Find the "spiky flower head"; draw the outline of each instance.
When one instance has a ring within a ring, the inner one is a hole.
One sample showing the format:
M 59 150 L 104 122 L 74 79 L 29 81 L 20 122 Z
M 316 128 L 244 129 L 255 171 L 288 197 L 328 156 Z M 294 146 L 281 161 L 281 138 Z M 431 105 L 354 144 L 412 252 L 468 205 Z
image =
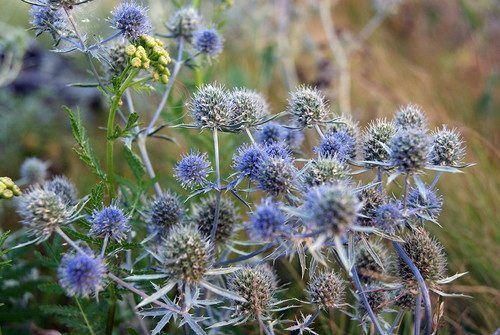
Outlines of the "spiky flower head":
M 375 281 L 383 280 L 385 275 L 388 273 L 392 264 L 392 259 L 387 251 L 387 247 L 379 241 L 369 241 L 369 249 L 365 243 L 358 243 L 357 247 L 355 250 L 356 254 L 355 259 L 355 264 L 361 281 L 365 283 L 371 283 Z
M 81 2 L 80 0 L 48 0 L 47 3 L 47 4 L 53 8 L 63 7 L 67 9 L 70 9 Z
M 160 255 L 163 259 L 163 269 L 172 279 L 181 280 L 191 283 L 200 281 L 206 272 L 210 264 L 209 260 L 210 246 L 206 237 L 194 225 L 182 225 L 178 224 L 171 227 L 161 246 Z
M 378 119 L 370 124 L 363 135 L 363 141 L 361 147 L 362 147 L 363 157 L 365 161 L 375 161 L 382 162 L 389 159 L 388 144 L 396 132 L 396 128 L 392 122 L 389 122 L 384 119 Z
M 386 195 L 378 190 L 376 187 L 365 187 L 358 193 L 358 197 L 362 203 L 361 215 L 358 219 L 358 223 L 363 226 L 372 226 L 376 225 L 376 210 L 382 205 L 386 202 Z
M 279 157 L 271 157 L 264 160 L 259 167 L 257 178 L 259 188 L 271 195 L 276 196 L 290 192 L 296 185 L 297 171 L 293 164 L 290 160 Z
M 112 27 L 120 31 L 124 37 L 130 40 L 137 40 L 141 35 L 148 35 L 152 29 L 151 24 L 147 15 L 147 8 L 143 7 L 132 1 L 127 1 L 119 4 L 113 11 L 111 20 Z
M 347 164 L 346 164 L 335 157 L 320 157 L 310 162 L 305 169 L 306 169 L 303 175 L 303 180 L 306 187 L 316 186 L 328 183 L 333 183 L 339 180 L 343 180 L 349 178 L 349 174 L 350 170 Z
M 11 178 L 7 177 L 0 177 L 0 199 L 10 199 L 15 196 L 20 196 L 22 193 L 20 188 L 13 182 Z
M 350 116 L 340 116 L 336 121 L 328 124 L 327 127 L 327 134 L 332 134 L 338 132 L 345 132 L 351 136 L 355 140 L 359 138 L 359 133 L 360 133 L 358 120 L 357 121 Z
M 416 297 L 420 292 L 417 283 L 409 282 L 402 283 L 402 287 L 395 291 L 392 298 L 396 306 L 397 306 L 405 310 L 409 310 L 414 311 L 416 304 Z
M 208 28 L 206 29 L 201 29 L 194 32 L 193 37 L 193 45 L 195 50 L 201 53 L 212 57 L 216 56 L 222 52 L 223 46 L 223 39 L 220 35 L 218 31 L 212 28 Z
M 95 257 L 90 251 L 83 253 L 68 253 L 63 256 L 58 271 L 58 276 L 60 284 L 69 296 L 88 297 L 89 295 L 96 294 L 103 289 L 105 283 L 104 279 L 106 274 L 107 269 L 101 257 Z
M 430 236 L 428 232 L 422 229 L 415 229 L 404 237 L 405 243 L 401 244 L 408 256 L 419 270 L 422 276 L 425 280 L 434 281 L 444 278 L 446 271 L 446 257 L 442 246 L 437 240 Z M 413 280 L 414 278 L 413 274 L 408 266 L 399 258 L 398 267 L 399 276 L 403 279 L 409 281 Z
M 91 226 L 89 233 L 89 235 L 103 238 L 107 236 L 116 241 L 120 241 L 124 239 L 130 231 L 129 217 L 120 208 L 115 205 L 111 205 L 98 210 L 94 210 L 89 219 Z
M 39 186 L 35 186 L 19 197 L 17 204 L 17 213 L 20 215 L 22 224 L 28 228 L 33 234 L 43 239 L 48 238 L 59 226 L 67 224 L 72 218 L 73 211 L 56 193 L 47 190 Z
M 382 287 L 378 284 L 372 284 L 369 286 L 364 286 L 363 290 L 367 299 L 368 303 L 375 314 L 378 314 L 383 311 L 385 307 L 387 307 L 389 300 L 389 295 L 387 291 Z M 366 318 L 368 313 L 366 309 L 364 304 L 360 302 L 361 297 L 359 297 L 357 304 L 358 313 L 362 319 Z
M 290 93 L 287 110 L 293 117 L 297 125 L 302 128 L 307 127 L 311 127 L 316 124 L 324 122 L 328 114 L 327 105 L 324 97 L 319 90 L 304 86 L 303 86 Z
M 413 188 L 409 190 L 408 197 L 408 208 L 414 211 L 416 215 L 425 219 L 436 220 L 440 213 L 442 209 L 443 201 L 442 197 L 433 189 L 429 187 L 425 187 L 422 191 L 417 188 Z
M 285 143 L 289 146 L 291 150 L 295 152 L 299 151 L 302 144 L 304 140 L 304 135 L 302 131 L 298 129 L 285 129 L 287 130 L 285 138 Z
M 249 221 L 246 225 L 246 228 L 252 240 L 257 241 L 269 241 L 275 238 L 284 231 L 287 218 L 281 209 L 282 204 L 274 201 L 270 198 L 264 198 L 261 202 L 250 216 Z
M 241 316 L 253 319 L 264 317 L 270 312 L 274 300 L 274 296 L 277 289 L 277 283 L 276 276 L 270 267 L 266 265 L 259 265 L 255 266 L 246 266 L 235 272 L 229 280 L 228 287 L 231 291 L 246 299 L 246 302 L 234 301 L 234 316 Z
M 251 127 L 260 122 L 269 114 L 269 107 L 264 97 L 259 93 L 255 91 L 242 88 L 237 88 L 232 91 L 228 99 L 228 107 L 234 119 L 238 121 L 238 123 L 245 127 Z
M 404 217 L 402 213 L 401 204 L 397 202 L 390 202 L 379 206 L 376 210 L 374 219 L 376 227 L 381 229 L 389 233 L 394 233 L 404 222 Z
M 272 158 L 281 158 L 288 161 L 292 163 L 293 159 L 292 154 L 290 149 L 286 144 L 285 142 L 275 142 L 264 146 L 264 149 L 268 156 Z
M 345 161 L 356 157 L 356 142 L 354 138 L 344 131 L 337 132 L 328 134 L 323 138 L 318 146 L 313 149 L 320 157 L 335 157 L 341 161 Z
M 75 184 L 70 181 L 67 177 L 63 176 L 57 176 L 50 180 L 46 182 L 43 187 L 47 190 L 53 192 L 61 198 L 66 204 L 70 205 L 74 205 L 77 201 L 77 190 Z
M 250 145 L 243 145 L 238 148 L 236 153 L 233 158 L 233 165 L 234 169 L 242 175 L 248 177 L 254 181 L 258 176 L 260 166 L 265 159 L 267 159 L 267 154 L 263 147 L 256 144 Z
M 155 225 L 164 228 L 168 228 L 175 224 L 179 223 L 183 218 L 185 214 L 184 208 L 178 196 L 170 191 L 167 191 L 155 197 L 151 203 L 148 212 L 148 224 Z
M 21 178 L 25 184 L 42 184 L 47 177 L 48 173 L 48 168 L 49 164 L 35 157 L 31 157 L 24 160 L 20 168 L 20 172 Z
M 216 244 L 221 244 L 227 241 L 227 240 L 232 234 L 236 225 L 239 220 L 239 216 L 234 202 L 227 198 L 221 197 L 219 205 L 219 212 L 217 229 L 215 237 Z M 217 198 L 212 195 L 203 199 L 200 203 L 195 205 L 193 209 L 193 213 L 191 217 L 191 222 L 197 226 L 203 235 L 209 237 L 216 217 Z
M 404 130 L 418 129 L 425 132 L 427 128 L 427 119 L 422 109 L 418 105 L 412 104 L 406 104 L 408 105 L 401 106 L 394 116 L 394 123 L 397 129 Z
M 177 180 L 185 187 L 192 188 L 204 185 L 206 183 L 208 175 L 211 173 L 211 165 L 209 161 L 206 153 L 201 153 L 193 151 L 189 154 L 183 156 L 179 162 L 175 165 L 174 170 L 174 174 Z
M 428 135 L 418 129 L 409 129 L 411 130 L 398 131 L 389 143 L 390 155 L 390 159 L 392 164 L 397 167 L 400 172 L 407 173 L 417 172 L 426 166 L 430 150 L 430 141 Z
M 192 7 L 185 7 L 176 11 L 169 20 L 167 27 L 171 32 L 174 37 L 181 37 L 185 38 L 189 42 L 191 42 L 194 32 L 199 29 L 202 20 L 196 9 Z
M 269 144 L 284 141 L 286 137 L 287 133 L 287 129 L 281 125 L 275 122 L 268 122 L 261 127 L 256 133 L 256 139 L 258 143 L 263 144 Z
M 118 76 L 123 73 L 126 68 L 128 64 L 128 56 L 126 52 L 126 48 L 128 44 L 122 43 L 115 43 L 104 50 L 106 51 L 105 56 L 106 62 L 108 66 L 107 69 L 108 76 L 111 78 Z
M 196 124 L 199 128 L 207 128 L 223 130 L 234 123 L 234 119 L 228 107 L 227 99 L 229 95 L 225 88 L 221 85 L 216 83 L 201 86 L 195 94 L 190 104 L 190 112 Z
M 336 235 L 341 234 L 348 228 L 354 224 L 362 205 L 351 186 L 345 182 L 339 182 L 335 183 L 322 185 L 311 188 L 306 194 L 304 204 L 304 211 L 310 225 L 316 229 L 323 229 Z
M 37 36 L 45 32 L 50 33 L 54 40 L 60 39 L 58 38 L 67 32 L 67 20 L 65 16 L 64 12 L 62 8 L 54 8 L 45 0 L 39 1 L 44 6 L 36 5 L 32 6 L 29 13 L 31 18 L 30 22 L 34 29 Z
M 338 274 L 332 271 L 316 274 L 312 277 L 308 285 L 307 290 L 310 302 L 321 309 L 327 310 L 342 307 L 345 303 L 345 281 Z
M 465 150 L 464 143 L 460 135 L 456 129 L 450 130 L 443 126 L 443 128 L 434 133 L 432 139 L 432 147 L 430 155 L 430 160 L 431 164 L 435 165 L 456 166 L 461 164 L 465 154 Z

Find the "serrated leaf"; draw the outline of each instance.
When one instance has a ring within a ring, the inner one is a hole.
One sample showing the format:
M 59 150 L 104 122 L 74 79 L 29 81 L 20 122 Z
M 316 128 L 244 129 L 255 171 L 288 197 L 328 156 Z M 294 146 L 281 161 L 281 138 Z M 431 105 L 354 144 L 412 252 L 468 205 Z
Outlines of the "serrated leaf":
M 143 165 L 141 161 L 137 155 L 129 148 L 126 146 L 124 146 L 124 152 L 127 163 L 132 171 L 132 172 L 137 180 L 141 180 L 142 178 L 145 174 L 145 170 Z

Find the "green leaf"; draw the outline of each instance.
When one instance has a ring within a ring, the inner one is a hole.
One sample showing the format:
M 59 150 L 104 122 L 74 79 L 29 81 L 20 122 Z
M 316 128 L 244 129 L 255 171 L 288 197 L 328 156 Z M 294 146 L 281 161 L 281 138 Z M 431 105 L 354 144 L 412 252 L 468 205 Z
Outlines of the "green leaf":
M 145 170 L 143 165 L 141 161 L 137 155 L 129 148 L 126 146 L 124 146 L 124 152 L 127 163 L 132 171 L 132 172 L 137 180 L 141 180 L 142 178 L 145 174 Z
M 88 207 L 92 209 L 99 209 L 102 205 L 104 197 L 105 186 L 103 182 L 100 182 L 94 186 L 91 190 L 89 200 L 87 204 Z

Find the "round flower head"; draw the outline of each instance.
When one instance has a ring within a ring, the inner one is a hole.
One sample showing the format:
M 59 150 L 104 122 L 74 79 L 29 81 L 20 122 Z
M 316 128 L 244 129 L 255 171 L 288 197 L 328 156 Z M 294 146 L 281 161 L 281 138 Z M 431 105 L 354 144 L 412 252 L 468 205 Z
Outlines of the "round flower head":
M 333 183 L 339 180 L 348 179 L 350 170 L 348 166 L 343 162 L 339 160 L 336 157 L 326 158 L 321 157 L 317 159 L 312 161 L 307 166 L 305 172 L 303 175 L 303 180 L 306 187 L 316 186 L 328 183 Z
M 311 127 L 316 124 L 324 122 L 328 113 L 325 99 L 319 90 L 306 87 L 300 87 L 291 93 L 288 102 L 288 112 L 293 116 L 296 123 L 302 128 L 307 127 Z
M 181 37 L 185 38 L 190 43 L 195 31 L 198 30 L 202 20 L 196 9 L 192 7 L 186 7 L 180 9 L 176 11 L 170 19 L 167 25 L 168 28 L 171 32 L 174 37 Z
M 273 202 L 271 198 L 267 198 L 262 200 L 255 210 L 250 216 L 249 221 L 246 225 L 246 227 L 252 240 L 257 241 L 269 241 L 275 238 L 278 234 L 284 230 L 287 219 L 280 207 L 283 204 L 279 203 Z
M 60 284 L 69 296 L 87 297 L 92 294 L 96 294 L 104 288 L 104 278 L 107 270 L 103 260 L 99 257 L 95 257 L 90 253 L 68 253 L 63 256 L 61 263 L 58 269 L 58 276 Z
M 327 133 L 332 134 L 338 132 L 345 132 L 349 135 L 355 140 L 359 137 L 359 132 L 360 134 L 358 122 L 350 116 L 342 116 L 335 122 L 328 124 Z
M 209 266 L 209 244 L 207 240 L 196 227 L 189 225 L 176 225 L 171 227 L 161 246 L 161 256 L 164 261 L 164 270 L 172 279 L 181 280 L 192 283 L 200 281 L 203 277 Z
M 234 123 L 232 116 L 228 108 L 227 100 L 228 94 L 224 87 L 218 84 L 206 84 L 199 88 L 190 104 L 190 112 L 196 124 L 199 128 L 209 128 L 213 129 L 216 128 L 222 130 Z
M 114 205 L 111 205 L 100 210 L 95 210 L 90 217 L 89 220 L 91 224 L 91 228 L 88 235 L 99 237 L 103 237 L 107 236 L 116 241 L 122 241 L 130 231 L 129 219 L 120 208 Z
M 251 145 L 244 145 L 238 148 L 236 153 L 233 158 L 233 166 L 235 170 L 244 176 L 248 176 L 250 179 L 255 180 L 258 176 L 260 166 L 265 159 L 267 159 L 267 154 L 263 147 L 259 145 L 253 144 Z
M 123 73 L 126 68 L 128 64 L 128 56 L 126 52 L 126 48 L 129 44 L 121 43 L 115 43 L 106 49 L 106 61 L 108 66 L 107 71 L 110 79 L 114 77 L 118 76 Z
M 323 138 L 318 146 L 313 149 L 320 157 L 337 157 L 337 159 L 344 161 L 350 159 L 354 159 L 356 156 L 356 143 L 355 139 L 346 132 L 342 131 L 337 132 L 328 134 Z
M 269 107 L 264 97 L 257 92 L 242 88 L 232 90 L 229 97 L 228 106 L 233 117 L 239 123 L 245 127 L 251 127 L 260 121 L 269 114 Z
M 47 177 L 48 173 L 47 171 L 48 167 L 48 163 L 34 157 L 28 158 L 22 163 L 20 170 L 20 174 L 23 181 L 27 184 L 42 184 Z
M 266 265 L 258 265 L 253 267 L 245 266 L 233 274 L 230 278 L 228 284 L 229 290 L 246 299 L 246 302 L 234 301 L 234 316 L 242 316 L 254 319 L 265 317 L 269 313 L 272 308 L 274 300 L 274 295 L 277 289 L 277 281 L 274 272 Z
M 409 257 L 418 269 L 425 280 L 434 281 L 444 278 L 446 271 L 446 257 L 440 243 L 433 238 L 423 229 L 415 229 L 413 232 L 403 237 L 405 241 L 402 246 Z M 398 265 L 398 270 L 399 274 L 402 279 L 410 281 L 414 280 L 413 274 L 408 266 L 399 258 Z
M 22 224 L 32 231 L 33 234 L 41 238 L 46 239 L 53 233 L 55 229 L 62 225 L 66 224 L 71 221 L 73 212 L 61 198 L 55 193 L 36 186 L 20 196 L 17 205 L 17 213 L 20 215 Z
M 53 192 L 61 198 L 63 202 L 69 205 L 74 205 L 77 201 L 77 192 L 76 187 L 69 179 L 64 176 L 57 176 L 51 180 L 46 182 L 43 187 L 47 190 Z
M 301 130 L 295 129 L 286 129 L 287 131 L 285 138 L 285 142 L 290 148 L 292 150 L 295 152 L 300 150 L 300 148 L 304 140 L 304 135 Z
M 192 152 L 188 155 L 183 156 L 181 160 L 178 162 L 174 168 L 174 174 L 177 180 L 185 187 L 191 188 L 199 186 L 205 184 L 208 176 L 211 171 L 211 165 L 207 157 L 206 153 Z
M 326 310 L 337 308 L 345 304 L 345 283 L 337 273 L 331 271 L 329 272 L 324 272 L 319 274 L 315 274 L 311 279 L 308 285 L 307 290 L 310 302 L 318 307 L 318 308 Z
M 420 130 L 411 129 L 406 131 L 398 131 L 389 143 L 390 155 L 391 163 L 404 173 L 410 173 L 417 172 L 426 166 L 430 148 L 429 136 Z
M 405 130 L 416 129 L 420 129 L 421 131 L 425 131 L 427 127 L 427 119 L 424 113 L 421 108 L 417 105 L 413 104 L 408 104 L 399 108 L 394 117 L 394 123 L 397 129 Z
M 239 216 L 236 209 L 237 208 L 233 202 L 227 198 L 221 197 L 219 205 L 219 213 L 217 229 L 215 239 L 216 243 L 219 244 L 224 243 L 232 234 L 236 224 L 239 220 Z M 195 224 L 203 235 L 209 237 L 211 233 L 212 227 L 215 221 L 216 213 L 217 200 L 215 196 L 210 196 L 207 198 L 203 199 L 200 203 L 195 205 L 193 210 L 193 214 L 190 221 Z
M 363 135 L 363 141 L 361 147 L 362 147 L 363 157 L 365 161 L 373 161 L 382 162 L 389 159 L 389 153 L 387 149 L 389 142 L 396 133 L 396 129 L 393 123 L 385 120 L 378 119 L 370 124 Z
M 130 40 L 136 40 L 142 35 L 148 34 L 152 30 L 151 24 L 147 16 L 147 9 L 133 2 L 123 2 L 116 7 L 113 11 L 111 21 L 113 28 L 119 30 L 124 37 Z
M 292 164 L 292 154 L 290 149 L 286 144 L 285 142 L 276 142 L 264 146 L 264 149 L 268 156 L 272 158 L 281 158 L 288 161 Z
M 462 163 L 465 153 L 464 144 L 459 133 L 455 130 L 450 130 L 444 127 L 433 134 L 433 140 L 430 156 L 431 164 L 435 165 L 456 166 Z
M 344 232 L 346 228 L 352 226 L 355 222 L 362 205 L 354 191 L 346 182 L 339 182 L 332 184 L 327 184 L 314 187 L 307 192 L 304 203 L 304 210 L 311 225 L 316 229 L 324 229 L 334 234 L 340 234 Z
M 272 157 L 263 161 L 259 168 L 257 179 L 259 186 L 259 188 L 271 195 L 275 196 L 289 192 L 296 186 L 296 177 L 297 171 L 290 160 L 277 157 Z
M 69 9 L 70 9 L 75 5 L 79 4 L 82 1 L 78 0 L 48 0 L 47 4 L 53 8 L 62 7 Z
M 369 241 L 371 250 L 368 250 L 366 244 L 359 243 L 356 251 L 355 264 L 361 281 L 365 283 L 369 283 L 382 280 L 391 266 L 392 259 L 389 255 L 385 246 L 380 241 Z M 382 268 L 378 261 L 374 258 L 373 253 L 377 256 L 383 266 Z
M 363 289 L 369 305 L 375 314 L 380 314 L 388 304 L 389 298 L 388 292 L 382 287 L 377 286 L 373 285 L 374 286 L 364 287 Z M 360 300 L 360 296 L 357 303 L 357 309 L 362 319 L 366 318 L 368 313 L 364 305 Z
M 258 143 L 263 144 L 270 144 L 283 141 L 285 140 L 288 132 L 286 128 L 279 124 L 275 122 L 270 122 L 263 125 L 256 133 L 256 139 Z
M 202 29 L 194 32 L 193 37 L 193 45 L 196 50 L 201 53 L 210 56 L 214 57 L 221 53 L 223 46 L 223 40 L 219 33 L 214 29 Z
M 416 303 L 415 305 L 416 298 L 419 292 L 420 292 L 417 283 L 407 282 L 403 283 L 402 287 L 394 292 L 394 297 L 393 298 L 395 305 L 405 310 L 409 310 L 414 311 Z
M 426 187 L 423 191 L 423 196 L 418 188 L 413 188 L 409 191 L 408 196 L 408 207 L 413 210 L 414 210 L 416 215 L 425 219 L 436 220 L 440 213 L 443 205 L 443 200 L 441 196 L 436 193 L 432 188 Z
M 55 40 L 56 40 L 67 31 L 67 23 L 63 9 L 59 8 L 54 8 L 49 5 L 46 1 L 40 1 L 45 6 L 34 5 L 31 7 L 30 12 L 31 19 L 30 22 L 34 29 L 37 36 L 45 32 L 50 33 Z
M 377 188 L 373 187 L 369 187 L 361 190 L 358 194 L 358 196 L 363 205 L 358 222 L 362 226 L 372 226 L 376 225 L 376 210 L 382 205 L 386 202 L 386 198 L 385 194 L 381 193 Z
M 404 219 L 403 215 L 401 211 L 401 204 L 394 202 L 391 203 L 383 204 L 376 209 L 374 218 L 375 226 L 389 233 L 393 233 L 404 223 Z
M 149 216 L 148 223 L 155 225 L 159 227 L 167 228 L 181 221 L 185 214 L 184 209 L 177 195 L 170 192 L 167 192 L 155 197 L 150 205 L 149 212 Z

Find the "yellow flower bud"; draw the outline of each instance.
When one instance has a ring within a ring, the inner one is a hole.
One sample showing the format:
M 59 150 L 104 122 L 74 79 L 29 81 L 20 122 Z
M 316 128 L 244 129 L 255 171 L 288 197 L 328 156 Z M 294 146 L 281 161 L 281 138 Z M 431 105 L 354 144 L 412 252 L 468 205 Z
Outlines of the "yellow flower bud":
M 145 69 L 148 69 L 150 67 L 150 63 L 149 59 L 147 60 L 146 60 L 142 63 L 142 67 Z
M 167 58 L 168 57 L 162 56 L 160 56 L 158 60 L 160 64 L 164 65 L 168 65 L 169 61 Z
M 140 68 L 142 64 L 141 60 L 139 58 L 135 57 L 131 59 L 130 63 L 133 67 Z
M 161 78 L 160 77 L 159 73 L 155 71 L 155 72 L 152 73 L 153 80 L 157 81 Z
M 7 189 L 6 185 L 1 182 L 0 183 L 0 193 L 4 193 L 2 192 Z
M 163 84 L 167 84 L 168 83 L 168 79 L 169 79 L 168 75 L 164 74 L 162 75 L 161 76 L 161 81 Z
M 16 185 L 14 185 L 14 188 L 13 186 L 12 190 L 15 196 L 18 196 L 22 194 L 22 192 L 20 188 Z
M 129 56 L 130 56 L 134 55 L 137 49 L 136 48 L 134 45 L 130 44 L 131 45 L 127 45 L 125 49 L 125 53 Z
M 3 191 L 1 195 L 2 195 L 3 198 L 8 199 L 12 198 L 13 196 L 13 192 L 9 189 L 7 189 Z
M 150 47 L 154 47 L 154 46 L 156 43 L 155 39 L 153 37 L 145 35 L 143 35 L 143 40 L 146 46 Z
M 0 182 L 1 182 L 8 188 L 13 188 L 11 187 L 15 186 L 15 184 L 12 180 L 11 178 L 7 177 L 2 177 L 0 178 Z

